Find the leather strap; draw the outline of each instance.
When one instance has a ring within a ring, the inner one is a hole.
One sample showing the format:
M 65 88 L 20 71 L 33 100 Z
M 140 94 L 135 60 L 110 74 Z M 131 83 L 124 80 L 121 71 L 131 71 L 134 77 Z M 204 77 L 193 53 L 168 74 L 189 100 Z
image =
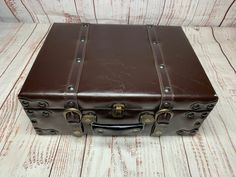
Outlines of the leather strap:
M 74 104 L 72 105 L 67 106 L 69 107 L 73 107 L 78 108 L 77 97 L 78 90 L 81 76 L 82 71 L 83 67 L 84 60 L 85 58 L 86 46 L 88 39 L 89 24 L 82 24 L 81 23 L 79 36 L 76 48 L 75 53 L 74 61 L 72 62 L 72 66 L 69 74 L 66 93 L 67 93 L 67 97 L 66 97 L 70 103 L 71 104 Z M 72 103 L 77 103 L 75 104 Z
M 153 54 L 155 65 L 157 73 L 159 80 L 162 98 L 161 96 L 161 103 L 159 109 L 160 110 L 164 108 L 170 109 L 171 108 L 172 108 L 173 103 L 172 103 L 174 98 L 173 95 L 173 91 L 169 77 L 167 69 L 168 66 L 166 66 L 163 54 L 162 52 L 161 43 L 157 36 L 156 31 L 156 26 L 148 25 L 147 27 L 148 35 L 149 39 Z

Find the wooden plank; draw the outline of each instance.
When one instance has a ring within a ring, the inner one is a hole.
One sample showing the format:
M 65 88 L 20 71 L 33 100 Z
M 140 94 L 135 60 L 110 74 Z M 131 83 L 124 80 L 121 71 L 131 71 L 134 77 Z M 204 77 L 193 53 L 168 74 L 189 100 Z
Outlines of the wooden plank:
M 20 51 L 11 63 L 3 73 L 0 78 L 0 85 L 4 86 L 2 87 L 0 87 L 0 94 L 1 92 L 0 99 L 0 105 L 2 105 L 5 99 L 10 92 L 15 83 L 20 75 L 23 69 L 27 63 L 28 61 L 29 56 L 30 58 L 31 52 L 29 51 L 33 51 L 37 45 L 40 40 L 41 40 L 43 35 L 45 34 L 48 29 L 49 24 L 45 24 L 43 25 L 39 25 L 39 27 L 35 28 L 31 36 L 25 44 L 21 49 Z M 26 26 L 27 26 L 30 28 L 31 25 L 27 24 Z M 33 27 L 36 25 L 32 24 Z M 24 35 L 24 33 L 21 34 Z
M 187 176 L 185 177 L 192 176 L 192 175 L 190 172 L 188 159 L 187 158 L 187 153 L 184 146 L 183 141 L 181 136 L 173 136 L 167 137 L 169 136 L 162 136 L 164 137 L 160 137 L 161 141 L 162 153 L 163 159 L 163 163 L 165 174 L 166 177 L 180 176 L 182 177 Z M 152 154 L 154 152 L 150 151 L 148 151 Z M 156 153 L 155 150 L 154 153 Z
M 21 21 L 17 19 L 8 7 L 6 3 L 4 2 L 6 1 L 0 1 L 0 22 L 17 22 Z
M 214 28 L 213 31 L 214 36 L 220 47 L 222 51 L 226 57 L 226 58 L 230 63 L 234 69 L 235 71 L 236 69 L 236 59 L 235 61 L 236 53 L 235 47 L 236 45 L 236 32 L 235 28 Z M 236 96 L 236 93 L 233 95 Z
M 24 3 L 23 1 L 4 0 L 6 6 L 8 7 L 12 14 L 15 18 L 19 22 L 31 23 L 35 21 L 34 20 Z M 9 20 L 8 22 L 10 22 Z
M 132 176 L 136 177 L 139 176 L 163 176 L 164 170 L 162 165 L 163 161 L 162 162 L 161 146 L 158 138 L 146 137 L 96 137 L 88 136 L 87 138 L 82 171 L 82 176 L 87 176 L 85 177 L 94 176 Z M 157 163 L 159 165 L 153 165 Z M 90 170 L 95 169 L 97 170 Z
M 127 1 L 114 0 L 110 1 L 98 0 L 99 1 L 94 1 L 94 12 L 96 16 L 97 23 L 102 23 L 121 24 L 127 24 L 128 22 L 129 10 L 131 2 Z
M 158 0 L 160 1 L 153 0 L 149 0 L 147 3 L 145 14 L 144 21 L 143 23 L 146 24 L 155 24 L 155 25 L 159 24 L 163 14 L 165 6 L 165 0 Z M 156 18 L 153 18 L 154 17 Z
M 59 22 L 72 23 L 76 23 L 80 22 L 79 16 L 78 16 L 75 4 L 73 0 L 67 1 L 69 0 L 54 1 L 50 1 L 50 4 L 48 0 L 41 0 L 41 5 L 51 22 Z
M 1 28 L 0 39 L 1 43 L 0 44 L 0 56 L 4 49 L 6 49 L 9 45 L 9 44 L 12 40 L 13 38 L 17 33 L 21 27 L 23 25 L 20 23 L 0 23 L 0 30 Z
M 21 0 L 24 4 L 32 18 L 34 22 L 39 23 L 39 22 L 42 23 L 50 23 L 50 21 L 41 4 L 41 1 L 29 0 Z
M 220 25 L 227 26 L 236 26 L 235 13 L 236 5 L 235 0 L 197 0 L 193 1 L 179 0 L 133 0 L 128 1 L 118 0 L 63 0 L 57 1 L 39 0 L 41 1 L 27 0 L 16 1 L 10 0 L 5 0 L 4 2 L 0 2 L 0 21 L 15 22 L 17 21 L 22 22 L 37 22 L 41 23 L 54 22 L 59 22 L 76 23 L 82 21 L 82 22 L 97 23 L 114 23 L 122 24 L 120 23 L 143 24 L 180 25 L 185 26 L 191 25 L 206 26 L 216 26 Z
M 37 37 L 33 36 L 27 41 L 28 45 L 32 45 L 32 46 L 31 50 L 27 49 L 21 49 L 24 50 L 29 53 L 26 55 L 20 55 L 24 52 L 20 52 L 17 56 L 18 64 L 22 61 L 26 60 L 26 62 L 24 66 L 22 62 L 21 70 L 19 70 L 19 73 L 14 73 L 16 74 L 12 79 L 12 83 L 10 83 L 13 88 L 9 90 L 4 94 L 5 93 L 2 94 L 7 96 L 3 97 L 1 101 L 0 108 L 1 106 L 0 113 L 0 125 L 1 123 L 0 130 L 1 134 L 0 135 L 0 140 L 1 144 L 0 147 L 0 151 L 3 147 L 4 145 L 3 141 L 4 143 L 8 138 L 14 125 L 14 123 L 17 118 L 22 110 L 21 109 L 21 105 L 18 104 L 18 102 L 17 95 L 20 90 L 27 75 L 42 44 L 42 38 L 46 36 L 45 35 L 48 29 L 49 29 L 49 25 L 39 25 L 39 30 L 41 30 L 41 35 L 39 32 Z M 38 43 L 41 41 L 40 46 Z M 10 78 L 7 79 L 11 80 Z M 24 70 L 23 72 L 21 71 Z
M 144 20 L 145 20 L 146 10 L 148 5 L 148 1 L 139 1 L 131 0 L 131 2 L 129 6 L 129 13 L 128 20 L 128 24 L 143 24 Z
M 49 28 L 49 25 L 39 25 L 36 29 L 38 36 L 32 35 L 28 42 L 32 45 L 37 44 L 33 50 L 28 50 L 28 64 L 19 78 L 14 88 L 8 97 L 5 103 L 2 107 L 0 111 L 0 117 L 6 121 L 1 121 L 1 135 L 4 135 L 6 137 L 1 137 L 0 141 L 1 149 L 0 157 L 1 175 L 6 176 L 20 176 L 18 175 L 29 176 L 48 176 L 50 173 L 51 169 L 58 146 L 60 140 L 60 136 L 37 136 L 28 118 L 17 99 L 17 95 L 31 67 L 42 44 L 42 40 Z M 21 54 L 25 53 L 20 53 L 18 57 L 22 59 L 26 56 Z M 25 50 L 24 48 L 21 50 Z
M 20 51 L 21 49 L 30 37 L 34 30 L 36 26 L 35 24 L 24 24 L 19 30 L 10 40 L 8 43 L 8 47 L 7 45 L 0 54 L 0 59 L 1 57 L 0 64 L 0 78 L 1 78 L 3 74 L 14 60 L 17 55 Z
M 77 14 L 78 14 L 81 21 L 82 22 L 93 23 L 97 23 L 97 19 L 96 15 L 95 8 L 93 0 L 85 0 L 87 1 L 81 0 L 75 0 L 74 3 L 75 1 L 76 11 L 77 9 Z
M 205 122 L 199 135 L 190 139 L 185 138 L 184 142 L 189 155 L 188 160 L 190 165 L 190 169 L 193 173 L 198 172 L 199 176 L 234 176 L 236 173 L 235 169 L 236 159 L 236 144 L 233 140 L 236 138 L 235 127 L 235 117 L 236 113 L 235 109 L 236 105 L 232 97 L 232 93 L 235 93 L 236 85 L 236 75 L 226 59 L 219 45 L 213 36 L 211 28 L 184 28 L 185 33 L 187 34 L 188 38 L 200 60 L 219 97 L 219 102 L 216 107 L 212 112 L 209 118 Z
M 59 144 L 58 145 L 57 153 L 55 155 L 53 165 L 51 169 L 50 176 L 51 177 L 55 176 L 56 177 L 75 176 L 80 176 L 82 164 L 83 162 L 83 156 L 85 145 L 85 138 L 87 137 L 82 137 L 80 138 L 69 135 L 70 136 L 61 136 L 61 139 Z

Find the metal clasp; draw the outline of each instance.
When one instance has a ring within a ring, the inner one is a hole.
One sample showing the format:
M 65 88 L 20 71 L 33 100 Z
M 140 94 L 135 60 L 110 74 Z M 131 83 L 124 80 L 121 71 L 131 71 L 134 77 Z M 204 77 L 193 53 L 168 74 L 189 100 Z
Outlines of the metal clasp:
M 69 108 L 65 110 L 64 113 L 64 117 L 66 121 L 70 124 L 77 124 L 81 122 L 82 113 L 80 112 L 81 111 L 75 108 Z
M 123 117 L 125 108 L 125 105 L 123 104 L 117 103 L 118 104 L 114 104 L 112 107 L 112 116 L 116 118 L 120 118 Z
M 163 134 L 167 128 L 173 116 L 173 112 L 167 109 L 162 109 L 160 110 L 155 114 L 155 118 L 156 122 L 155 122 L 153 130 L 151 135 L 154 136 L 159 136 Z

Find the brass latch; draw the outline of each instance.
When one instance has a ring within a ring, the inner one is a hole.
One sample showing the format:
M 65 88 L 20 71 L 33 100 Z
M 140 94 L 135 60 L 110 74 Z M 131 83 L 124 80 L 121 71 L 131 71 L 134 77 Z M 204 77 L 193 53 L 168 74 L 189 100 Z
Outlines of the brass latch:
M 155 121 L 154 128 L 152 134 L 152 136 L 159 136 L 163 134 L 169 125 L 170 121 L 171 120 L 173 116 L 173 112 L 167 109 L 163 109 L 159 110 L 155 115 L 155 117 L 156 123 Z
M 118 104 L 114 104 L 112 107 L 112 116 L 118 118 L 119 118 L 123 117 L 125 108 L 125 105 L 123 104 L 117 103 Z

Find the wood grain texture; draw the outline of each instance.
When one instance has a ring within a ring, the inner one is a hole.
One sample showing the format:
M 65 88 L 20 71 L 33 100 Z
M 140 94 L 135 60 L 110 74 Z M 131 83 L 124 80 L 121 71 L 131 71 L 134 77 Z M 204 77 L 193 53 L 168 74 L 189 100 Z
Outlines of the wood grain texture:
M 207 177 L 215 176 L 226 177 L 235 177 L 236 175 L 236 98 L 236 84 L 235 61 L 236 55 L 235 50 L 236 28 L 193 28 L 187 27 L 183 28 L 190 42 L 206 72 L 220 99 L 216 107 L 200 129 L 196 136 L 190 137 L 184 137 L 178 136 L 154 138 L 152 137 L 100 137 L 86 136 L 79 138 L 71 136 L 38 136 L 34 131 L 30 122 L 17 99 L 17 95 L 30 69 L 51 25 L 43 24 L 24 24 L 18 23 L 14 24 L 0 23 L 0 41 L 0 69 L 1 73 L 0 82 L 0 177 L 37 176 L 62 176 L 81 176 L 85 177 L 102 176 L 109 176 L 160 177 L 187 176 L 196 177 L 200 176 Z M 132 6 L 131 14 L 136 14 L 138 11 L 138 6 Z M 146 19 L 141 17 L 134 22 L 131 16 L 130 23 L 138 23 Z M 98 12 L 97 21 L 101 20 L 102 16 L 107 16 L 102 12 Z M 121 23 L 127 22 L 128 18 L 123 14 Z M 93 4 L 88 1 L 84 6 L 89 6 Z M 151 9 L 153 5 L 147 4 L 146 7 Z M 35 20 L 43 17 L 34 16 Z M 82 14 L 79 19 L 86 18 Z M 101 6 L 97 1 L 95 6 Z M 79 3 L 75 5 L 79 8 Z M 90 21 L 95 16 L 91 16 Z M 26 3 L 35 3 L 29 1 Z M 48 16 L 50 20 L 54 19 Z M 125 6 L 129 7 L 129 3 Z M 47 18 L 43 19 L 47 22 Z
M 236 26 L 236 5 L 235 0 L 171 0 L 100 0 L 43 0 L 5 0 L 0 2 L 0 21 L 5 22 L 20 22 L 51 23 L 55 22 L 76 23 L 80 22 L 99 23 L 130 24 L 150 24 L 171 25 L 194 26 Z

